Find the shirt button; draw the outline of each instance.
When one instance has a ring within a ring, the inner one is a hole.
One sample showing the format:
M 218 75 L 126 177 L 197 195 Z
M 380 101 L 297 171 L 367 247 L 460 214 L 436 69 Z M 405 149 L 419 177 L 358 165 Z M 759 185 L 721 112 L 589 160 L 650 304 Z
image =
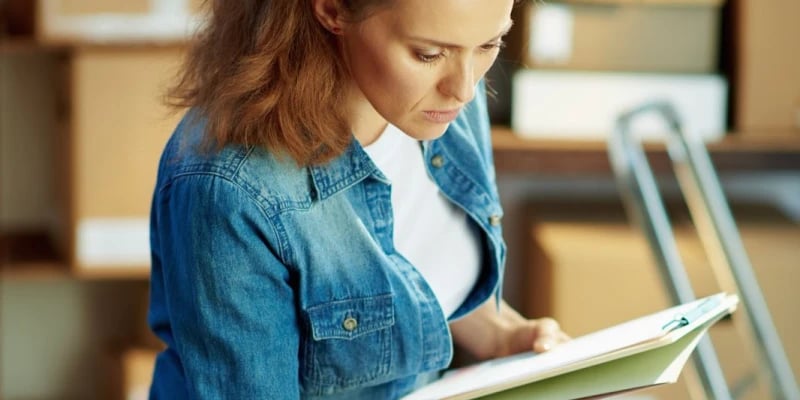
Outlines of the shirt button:
M 347 331 L 352 331 L 356 329 L 358 325 L 358 323 L 356 319 L 352 317 L 347 317 L 343 322 L 343 328 Z
M 489 224 L 492 226 L 500 226 L 501 224 L 501 219 L 502 219 L 500 215 L 491 215 L 489 218 Z
M 444 162 L 444 158 L 440 155 L 436 155 L 431 158 L 431 165 L 436 168 L 439 168 L 443 166 Z

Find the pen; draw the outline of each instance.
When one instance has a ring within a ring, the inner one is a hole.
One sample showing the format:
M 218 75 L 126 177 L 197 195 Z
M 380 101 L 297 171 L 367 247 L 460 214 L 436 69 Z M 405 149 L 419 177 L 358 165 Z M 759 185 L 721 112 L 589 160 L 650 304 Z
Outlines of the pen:
M 695 307 L 683 313 L 676 314 L 672 319 L 662 326 L 662 330 L 670 331 L 687 325 L 698 318 L 717 307 L 720 303 L 721 299 L 722 298 L 718 295 L 707 298 Z

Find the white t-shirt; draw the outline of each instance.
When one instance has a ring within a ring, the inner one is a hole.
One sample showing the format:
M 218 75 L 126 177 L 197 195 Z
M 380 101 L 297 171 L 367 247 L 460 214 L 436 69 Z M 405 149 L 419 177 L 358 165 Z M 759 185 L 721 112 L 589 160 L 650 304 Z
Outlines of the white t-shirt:
M 479 235 L 474 224 L 469 223 L 467 216 L 462 209 L 447 199 L 428 175 L 425 166 L 420 143 L 389 123 L 387 127 L 376 141 L 364 148 L 380 170 L 391 182 L 391 199 L 394 216 L 394 242 L 396 250 L 418 269 L 434 292 L 446 317 L 452 315 L 468 296 L 480 275 L 481 251 Z

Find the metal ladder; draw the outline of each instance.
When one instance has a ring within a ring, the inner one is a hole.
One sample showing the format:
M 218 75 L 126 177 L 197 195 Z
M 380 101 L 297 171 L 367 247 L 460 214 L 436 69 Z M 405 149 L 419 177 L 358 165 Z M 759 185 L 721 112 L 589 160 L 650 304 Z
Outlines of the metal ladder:
M 665 285 L 674 303 L 686 303 L 696 298 L 680 256 L 663 202 L 653 174 L 640 141 L 633 137 L 631 122 L 643 115 L 654 113 L 662 118 L 669 128 L 665 143 L 681 192 L 718 280 L 727 283 L 737 291 L 744 307 L 745 321 L 750 328 L 759 354 L 762 367 L 767 367 L 771 373 L 772 393 L 777 398 L 788 400 L 800 400 L 800 391 L 776 331 L 715 171 L 703 142 L 684 133 L 676 110 L 667 101 L 652 101 L 623 113 L 617 119 L 615 129 L 608 142 L 608 150 L 612 166 L 629 216 L 642 228 L 654 253 Z M 728 400 L 732 397 L 710 339 L 706 337 L 698 346 L 694 359 L 707 399 Z

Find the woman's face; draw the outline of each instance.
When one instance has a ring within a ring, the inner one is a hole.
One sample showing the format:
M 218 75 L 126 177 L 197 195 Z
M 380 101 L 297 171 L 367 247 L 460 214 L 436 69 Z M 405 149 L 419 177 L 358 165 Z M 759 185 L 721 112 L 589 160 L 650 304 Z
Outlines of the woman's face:
M 342 53 L 353 79 L 354 110 L 353 123 L 356 137 L 364 144 L 372 142 L 387 121 L 418 140 L 432 139 L 440 136 L 465 105 L 473 99 L 475 87 L 496 59 L 502 40 L 512 25 L 510 16 L 514 0 L 395 0 L 391 6 L 380 8 L 365 19 L 355 23 L 344 25 L 340 36 Z

